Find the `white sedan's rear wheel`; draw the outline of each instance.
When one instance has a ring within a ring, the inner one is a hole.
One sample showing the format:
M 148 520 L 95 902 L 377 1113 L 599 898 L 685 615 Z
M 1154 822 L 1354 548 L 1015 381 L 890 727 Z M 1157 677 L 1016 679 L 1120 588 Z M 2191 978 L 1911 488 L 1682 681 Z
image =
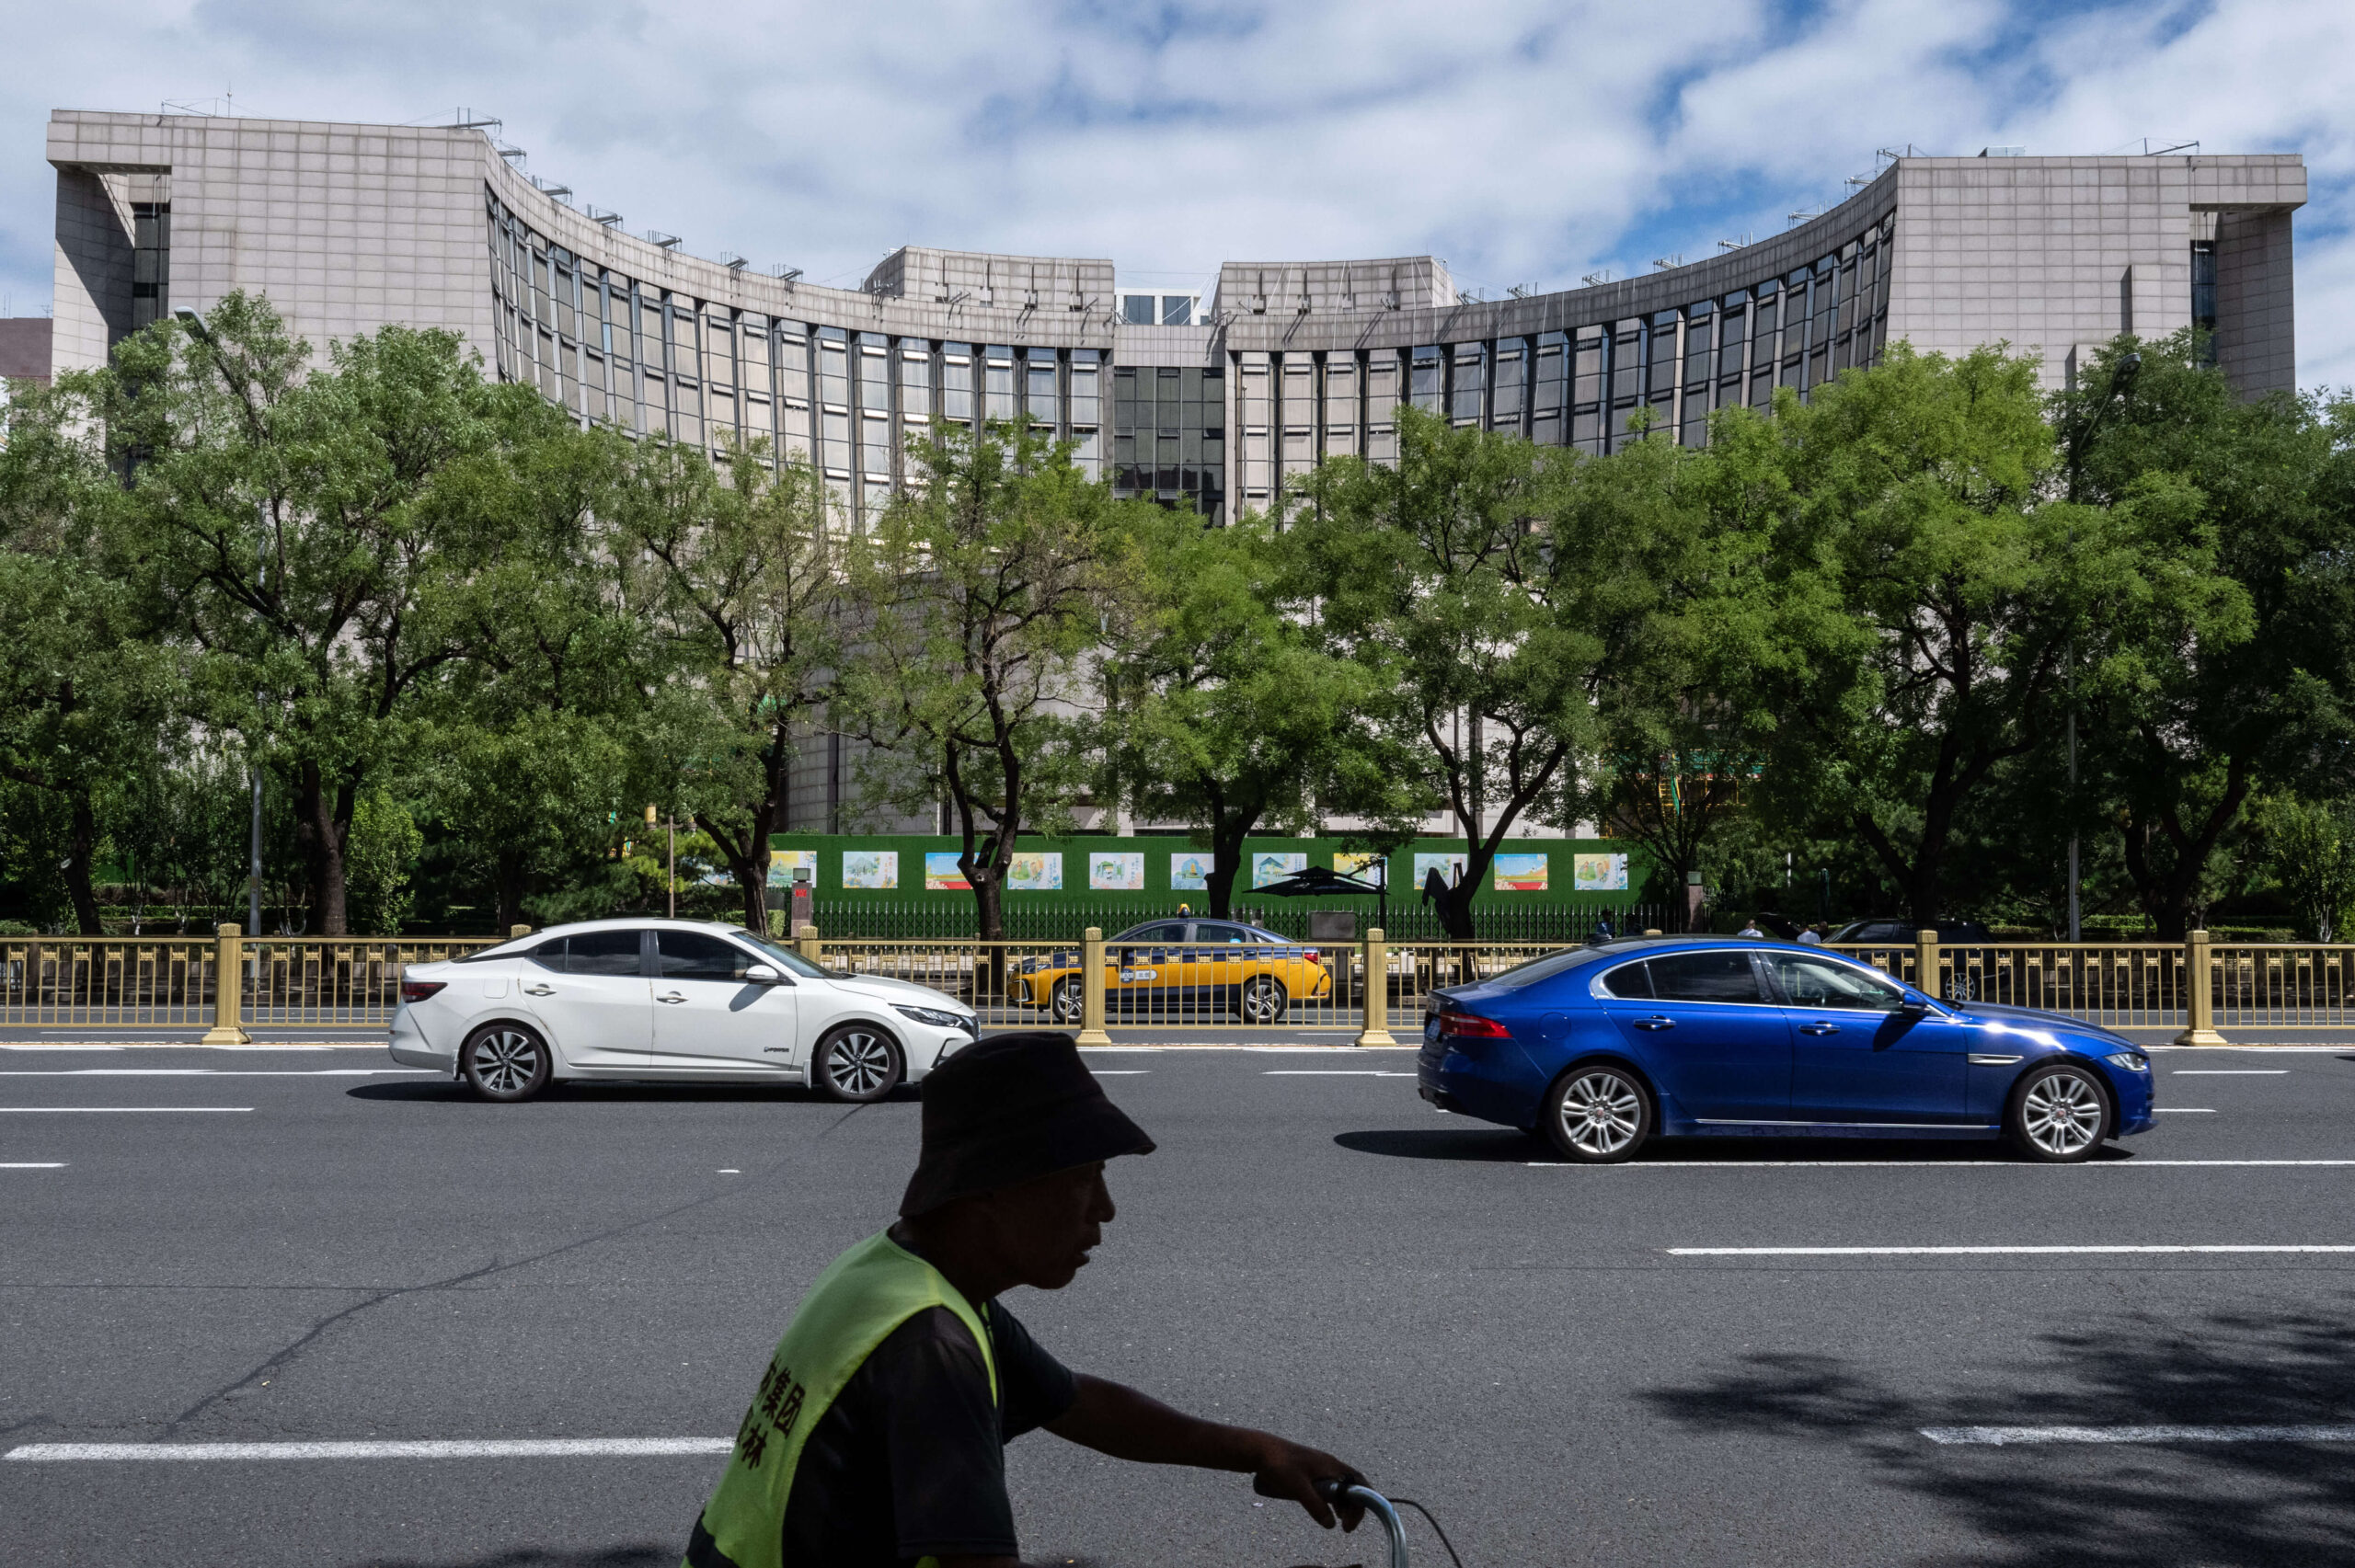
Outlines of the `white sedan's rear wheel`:
M 544 1090 L 552 1076 L 552 1056 L 545 1041 L 530 1029 L 513 1024 L 495 1024 L 481 1027 L 469 1036 L 460 1053 L 461 1071 L 468 1083 L 483 1099 L 510 1104 L 528 1099 Z
M 904 1068 L 899 1045 L 876 1026 L 856 1024 L 841 1027 L 827 1036 L 817 1048 L 813 1079 L 817 1086 L 835 1100 L 849 1103 L 869 1103 L 885 1098 L 901 1081 Z

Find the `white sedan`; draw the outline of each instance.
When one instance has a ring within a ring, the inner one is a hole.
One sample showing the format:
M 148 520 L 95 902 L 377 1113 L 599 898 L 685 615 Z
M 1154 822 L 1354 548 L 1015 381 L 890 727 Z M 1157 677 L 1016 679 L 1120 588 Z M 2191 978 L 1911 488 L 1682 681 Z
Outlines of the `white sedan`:
M 559 926 L 456 959 L 414 966 L 406 971 L 389 1039 L 395 1062 L 451 1072 L 488 1100 L 523 1101 L 558 1079 L 622 1079 L 802 1084 L 851 1103 L 879 1100 L 902 1081 L 915 1082 L 979 1032 L 972 1010 L 941 991 L 898 979 L 833 972 L 737 926 L 661 920 L 607 920 Z

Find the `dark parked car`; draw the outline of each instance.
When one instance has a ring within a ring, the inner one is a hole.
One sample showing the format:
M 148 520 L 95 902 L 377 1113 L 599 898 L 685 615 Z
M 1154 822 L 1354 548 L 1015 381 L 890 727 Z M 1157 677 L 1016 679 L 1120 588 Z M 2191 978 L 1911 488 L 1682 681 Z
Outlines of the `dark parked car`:
M 1916 921 L 1890 918 L 1874 918 L 1849 922 L 1825 939 L 1831 944 L 1911 944 L 1915 940 Z M 1942 920 L 1936 923 L 1940 944 L 1988 944 L 1994 940 L 1992 933 L 1982 923 L 1971 921 Z
M 1938 1001 L 1868 966 L 1821 948 L 1720 937 L 1626 940 L 1551 955 L 1478 982 L 1430 993 L 1419 1060 L 1419 1093 L 1442 1108 L 1542 1134 L 1569 1161 L 1601 1163 L 1629 1160 L 1652 1136 L 1823 1136 L 2008 1139 L 2026 1159 L 2062 1163 L 2090 1159 L 2107 1139 L 2146 1131 L 2153 1120 L 2149 1058 L 2129 1039 L 2064 1014 L 1973 1001 Z

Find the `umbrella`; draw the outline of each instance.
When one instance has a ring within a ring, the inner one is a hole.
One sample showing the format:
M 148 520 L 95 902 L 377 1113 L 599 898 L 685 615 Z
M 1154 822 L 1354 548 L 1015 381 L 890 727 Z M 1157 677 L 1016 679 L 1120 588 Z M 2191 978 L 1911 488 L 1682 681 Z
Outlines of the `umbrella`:
M 1256 893 L 1280 897 L 1373 895 L 1381 901 L 1383 918 L 1386 919 L 1386 885 L 1371 883 L 1325 867 L 1311 866 L 1275 882 L 1252 890 Z

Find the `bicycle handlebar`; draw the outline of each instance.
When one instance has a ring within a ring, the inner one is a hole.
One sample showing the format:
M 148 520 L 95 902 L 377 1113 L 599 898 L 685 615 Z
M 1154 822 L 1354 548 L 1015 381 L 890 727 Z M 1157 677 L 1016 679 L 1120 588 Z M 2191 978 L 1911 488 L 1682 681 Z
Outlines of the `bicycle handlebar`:
M 1317 1491 L 1329 1504 L 1354 1503 L 1381 1522 L 1387 1533 L 1390 1549 L 1390 1568 L 1409 1568 L 1403 1526 L 1396 1510 L 1387 1498 L 1363 1484 L 1328 1481 L 1317 1482 Z

